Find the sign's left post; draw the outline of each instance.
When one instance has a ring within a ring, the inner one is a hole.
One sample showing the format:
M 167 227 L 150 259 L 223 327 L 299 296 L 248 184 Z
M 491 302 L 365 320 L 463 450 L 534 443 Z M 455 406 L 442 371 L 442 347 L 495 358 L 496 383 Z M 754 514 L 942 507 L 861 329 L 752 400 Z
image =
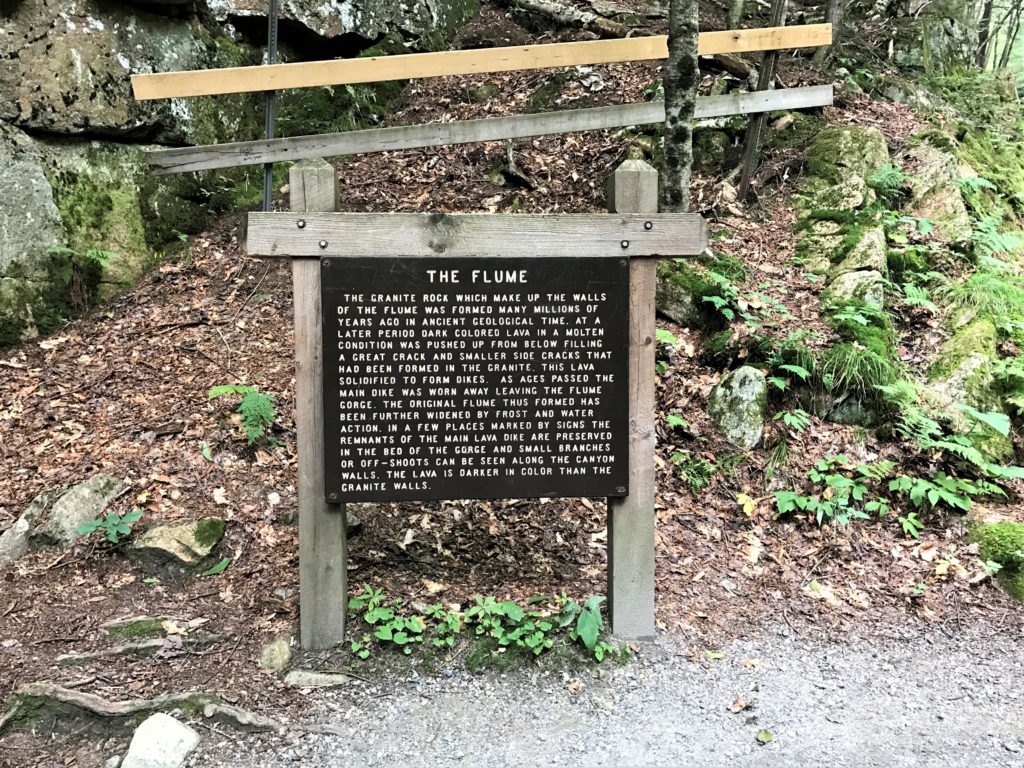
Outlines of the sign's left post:
M 322 312 L 320 260 L 315 258 L 292 258 L 296 363 L 296 418 L 298 473 L 300 601 L 300 635 L 302 647 L 306 649 L 329 648 L 344 642 L 347 602 L 347 537 L 345 504 L 327 504 L 325 496 L 323 385 Z M 333 212 L 338 210 L 338 183 L 335 169 L 324 159 L 298 161 L 289 171 L 290 209 L 296 214 L 296 227 L 301 229 L 301 215 L 305 212 Z

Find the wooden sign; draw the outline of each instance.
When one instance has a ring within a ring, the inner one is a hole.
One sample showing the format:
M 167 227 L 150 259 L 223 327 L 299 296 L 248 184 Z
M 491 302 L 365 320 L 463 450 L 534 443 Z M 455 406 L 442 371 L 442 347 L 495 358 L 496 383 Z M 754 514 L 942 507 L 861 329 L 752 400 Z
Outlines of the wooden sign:
M 325 491 L 327 502 L 432 499 L 579 496 L 626 496 L 628 489 L 628 329 L 629 261 L 624 258 L 323 258 L 321 264 L 323 318 Z

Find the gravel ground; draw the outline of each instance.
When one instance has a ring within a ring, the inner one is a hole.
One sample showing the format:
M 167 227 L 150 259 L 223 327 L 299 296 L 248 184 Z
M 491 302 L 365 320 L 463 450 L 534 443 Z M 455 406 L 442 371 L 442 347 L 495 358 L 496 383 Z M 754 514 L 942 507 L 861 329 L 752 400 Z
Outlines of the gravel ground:
M 571 672 L 520 672 L 474 676 L 458 670 L 432 679 L 410 678 L 383 684 L 357 683 L 338 690 L 310 693 L 314 717 L 303 725 L 335 732 L 317 735 L 297 728 L 282 738 L 254 735 L 219 741 L 209 731 L 188 765 L 246 768 L 297 765 L 389 767 L 549 765 L 624 766 L 817 766 L 864 768 L 871 766 L 1013 767 L 1024 767 L 1024 666 L 1021 662 L 1021 635 L 1011 633 L 948 637 L 936 631 L 924 634 L 899 628 L 871 638 L 826 642 L 797 637 L 785 629 L 766 637 L 721 648 L 722 658 L 690 662 L 670 637 L 643 649 L 641 657 L 626 666 L 578 669 Z M 760 729 L 770 730 L 774 741 L 761 746 L 756 738 Z M 738 714 L 730 711 L 738 697 L 751 704 Z

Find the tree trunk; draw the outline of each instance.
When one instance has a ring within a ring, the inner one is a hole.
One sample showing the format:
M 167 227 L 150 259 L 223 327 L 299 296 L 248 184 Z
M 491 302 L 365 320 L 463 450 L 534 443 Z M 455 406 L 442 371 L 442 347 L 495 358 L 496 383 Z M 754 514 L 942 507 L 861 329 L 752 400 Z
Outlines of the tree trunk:
M 842 41 L 841 33 L 844 11 L 844 0 L 828 0 L 825 12 L 825 22 L 832 25 L 832 46 L 822 46 L 817 49 L 812 59 L 812 65 L 818 68 L 823 67 L 832 53 L 838 50 Z
M 742 20 L 743 13 L 745 5 L 745 0 L 732 0 L 728 22 L 728 29 L 738 29 Z
M 994 0 L 986 0 L 979 24 L 979 40 L 975 63 L 982 71 L 986 68 L 989 56 L 990 48 L 992 14 L 993 10 Z
M 690 199 L 689 185 L 693 160 L 692 137 L 692 126 L 699 76 L 697 56 L 698 30 L 698 0 L 669 0 L 669 55 L 664 72 L 665 106 L 666 115 L 664 137 L 664 166 L 661 173 L 662 189 L 662 210 L 669 212 L 685 212 L 689 209 Z

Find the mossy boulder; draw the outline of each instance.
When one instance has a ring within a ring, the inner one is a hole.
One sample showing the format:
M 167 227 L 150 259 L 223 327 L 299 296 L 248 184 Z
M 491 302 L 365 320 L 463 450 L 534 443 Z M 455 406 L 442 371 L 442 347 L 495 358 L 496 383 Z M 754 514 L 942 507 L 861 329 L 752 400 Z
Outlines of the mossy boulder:
M 889 162 L 889 153 L 884 135 L 875 127 L 837 126 L 826 128 L 819 132 L 807 150 L 808 175 L 792 200 L 803 217 L 818 209 L 854 210 L 862 208 L 874 201 L 874 193 L 866 182 L 874 172 Z
M 972 228 L 970 218 L 960 188 L 960 182 L 966 176 L 973 175 L 951 151 L 940 148 L 927 141 L 912 142 L 900 161 L 911 165 L 916 169 L 911 181 L 911 198 L 904 211 L 911 216 L 930 219 L 934 223 L 937 234 L 948 243 L 963 246 L 970 241 Z
M 168 570 L 179 575 L 198 565 L 210 555 L 225 533 L 225 520 L 218 518 L 206 518 L 198 520 L 154 525 L 131 543 L 126 553 L 128 557 L 149 570 Z
M 992 461 L 1004 461 L 1012 458 L 1014 452 L 1011 440 L 990 427 L 970 419 L 956 406 L 960 403 L 967 404 L 980 411 L 1005 413 L 1005 407 L 998 392 L 992 371 L 993 362 L 998 359 L 996 327 L 991 320 L 978 318 L 960 326 L 945 343 L 927 373 L 929 389 L 943 405 L 947 419 L 957 433 L 969 435 L 973 444 Z
M 885 234 L 882 228 L 877 226 L 873 226 L 859 231 L 859 240 L 850 249 L 843 259 L 831 271 L 831 276 L 836 277 L 846 273 L 867 270 L 872 270 L 886 277 L 888 269 L 888 255 Z
M 694 132 L 694 169 L 700 173 L 707 175 L 715 175 L 726 171 L 737 159 L 737 152 L 729 135 L 722 131 L 697 128 Z
M 862 303 L 880 309 L 884 307 L 885 293 L 885 278 L 878 270 L 859 270 L 840 274 L 830 282 L 824 294 L 826 300 L 834 303 L 855 302 Z
M 708 404 L 708 411 L 714 423 L 725 438 L 742 450 L 750 450 L 757 446 L 763 435 L 765 421 L 767 414 L 767 384 L 764 374 L 756 368 L 745 366 L 726 374 L 710 393 Z
M 707 303 L 703 302 L 703 297 L 717 292 L 717 286 L 700 270 L 688 264 L 663 261 L 658 264 L 658 283 L 656 291 L 656 305 L 658 312 L 679 325 L 692 328 L 705 328 L 713 324 L 714 320 Z
M 996 563 L 1001 567 L 997 574 L 997 579 L 1012 597 L 1024 603 L 1024 521 L 1019 514 L 1012 514 L 1005 511 L 999 511 L 976 504 L 969 513 L 969 530 L 971 541 L 978 543 L 978 554 L 983 561 Z
M 911 12 L 897 19 L 893 28 L 892 55 L 894 63 L 901 69 L 916 69 L 931 73 L 953 72 L 976 66 L 975 58 L 978 47 L 981 15 L 984 4 L 975 0 L 936 0 L 932 2 L 909 3 Z

